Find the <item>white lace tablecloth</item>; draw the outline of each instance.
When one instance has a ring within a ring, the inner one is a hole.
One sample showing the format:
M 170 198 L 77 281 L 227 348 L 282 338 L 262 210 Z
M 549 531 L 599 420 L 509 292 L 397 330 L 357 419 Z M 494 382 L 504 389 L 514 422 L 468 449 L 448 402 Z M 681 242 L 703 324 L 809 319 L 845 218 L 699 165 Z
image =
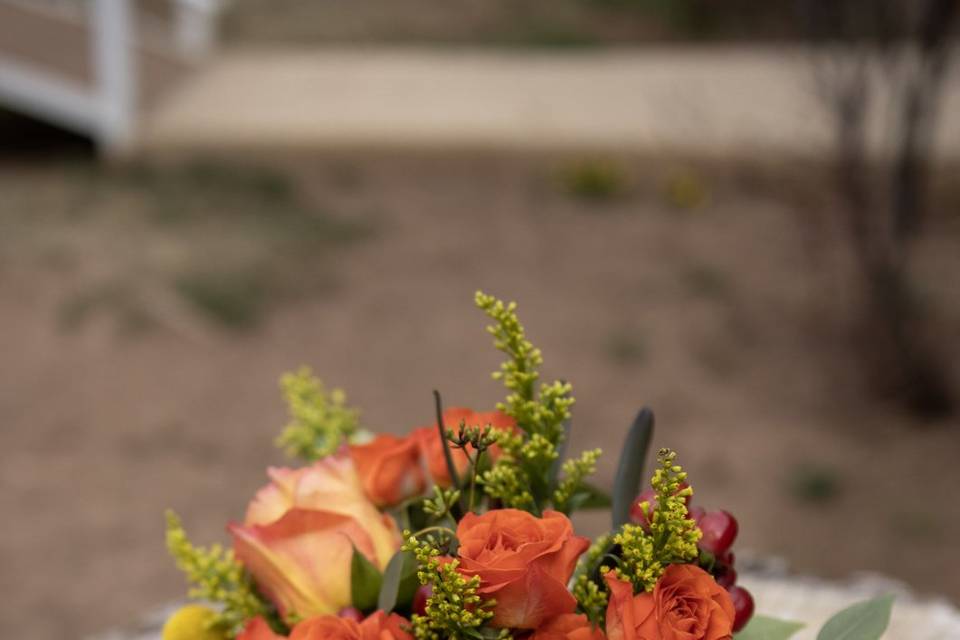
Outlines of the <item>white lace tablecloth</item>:
M 794 640 L 815 640 L 817 631 L 832 614 L 849 605 L 876 595 L 894 593 L 896 597 L 891 623 L 883 640 L 960 640 L 960 611 L 944 599 L 922 598 L 915 595 L 901 583 L 875 574 L 856 575 L 845 581 L 828 581 L 789 573 L 784 562 L 766 559 L 745 562 L 741 559 L 740 583 L 753 593 L 757 604 L 757 613 L 806 623 L 807 627 L 795 636 Z M 178 605 L 168 605 L 146 617 L 138 627 L 105 633 L 87 640 L 160 640 L 160 630 L 165 619 Z
M 754 595 L 758 614 L 806 623 L 806 627 L 795 635 L 792 640 L 815 640 L 820 627 L 836 612 L 852 604 L 878 595 L 891 594 L 896 595 L 890 625 L 883 640 L 960 640 L 960 610 L 943 598 L 921 598 L 902 583 L 881 575 L 868 573 L 857 574 L 844 581 L 831 581 L 789 574 L 785 562 L 768 559 L 745 564 L 738 581 Z

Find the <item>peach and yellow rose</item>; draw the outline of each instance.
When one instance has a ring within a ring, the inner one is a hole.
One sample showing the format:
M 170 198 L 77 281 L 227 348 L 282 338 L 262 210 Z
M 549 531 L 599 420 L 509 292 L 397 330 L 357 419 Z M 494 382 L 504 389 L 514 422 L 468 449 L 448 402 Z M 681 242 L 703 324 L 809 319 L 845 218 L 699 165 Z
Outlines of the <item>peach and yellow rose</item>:
M 479 576 L 481 581 L 479 593 L 483 596 L 497 599 L 490 625 L 502 628 L 535 629 L 551 618 L 575 612 L 576 602 L 566 586 L 571 576 L 578 558 L 590 544 L 586 538 L 574 535 L 572 525 L 564 514 L 547 510 L 541 519 L 517 509 L 499 509 L 478 516 L 472 513 L 467 513 L 458 525 L 460 571 L 468 577 Z
M 719 586 L 711 575 L 695 565 L 673 564 L 668 567 L 657 583 L 652 593 L 633 594 L 632 585 L 609 572 L 605 577 L 610 593 L 606 619 L 606 632 L 609 640 L 727 640 L 731 639 L 735 612 L 731 599 L 726 590 Z
M 332 614 L 351 604 L 350 563 L 354 547 L 381 571 L 399 547 L 400 539 L 396 524 L 390 517 L 381 513 L 365 496 L 353 463 L 348 456 L 339 455 L 329 457 L 303 469 L 271 469 L 269 473 L 273 482 L 259 492 L 249 506 L 244 525 L 230 525 L 236 555 L 255 578 L 259 587 L 284 616 L 292 612 L 302 617 Z
M 434 482 L 442 487 L 449 487 L 452 483 L 444 452 L 443 443 L 440 437 L 438 426 L 435 424 L 428 427 L 419 427 L 411 432 L 411 438 L 417 441 L 422 459 L 427 471 Z M 501 429 L 513 430 L 517 427 L 513 418 L 499 411 L 485 412 L 475 412 L 466 408 L 448 408 L 442 414 L 445 429 L 456 431 L 461 423 L 470 426 L 484 427 L 488 425 Z M 455 470 L 460 474 L 465 473 L 470 463 L 466 452 L 461 449 L 451 449 Z M 490 452 L 491 458 L 496 458 L 500 451 L 495 447 L 491 447 Z
M 354 461 L 366 495 L 378 506 L 394 505 L 408 498 L 421 494 L 425 487 L 424 475 L 420 460 L 418 443 L 413 438 L 402 438 L 394 435 L 380 434 L 368 443 L 351 446 L 349 450 Z

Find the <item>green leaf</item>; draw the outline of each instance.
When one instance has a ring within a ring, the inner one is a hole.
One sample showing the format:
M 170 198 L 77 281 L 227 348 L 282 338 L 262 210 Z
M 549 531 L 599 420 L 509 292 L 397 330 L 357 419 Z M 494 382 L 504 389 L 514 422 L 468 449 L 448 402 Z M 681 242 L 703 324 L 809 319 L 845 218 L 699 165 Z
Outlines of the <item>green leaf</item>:
M 736 640 L 787 640 L 806 625 L 802 623 L 782 620 L 766 616 L 756 615 L 750 621 L 745 628 L 734 636 Z
M 351 564 L 351 597 L 353 606 L 363 612 L 371 611 L 376 607 L 379 593 L 381 588 L 382 576 L 376 567 L 354 546 Z
M 576 493 L 570 498 L 569 507 L 571 512 L 577 510 L 606 509 L 611 507 L 612 502 L 610 495 L 598 488 L 588 483 L 582 483 L 583 490 Z
M 817 640 L 878 640 L 886 630 L 889 623 L 894 597 L 890 595 L 885 595 L 873 599 L 855 604 L 841 611 L 828 620 L 817 636 Z
M 417 574 L 417 563 L 412 553 L 400 551 L 393 556 L 385 569 L 377 603 L 377 608 L 389 613 L 399 606 L 407 607 L 411 604 L 418 585 Z
M 628 521 L 630 508 L 639 492 L 644 473 L 645 461 L 652 437 L 655 417 L 649 408 L 643 408 L 638 414 L 626 437 L 616 473 L 612 501 L 612 522 L 614 531 Z

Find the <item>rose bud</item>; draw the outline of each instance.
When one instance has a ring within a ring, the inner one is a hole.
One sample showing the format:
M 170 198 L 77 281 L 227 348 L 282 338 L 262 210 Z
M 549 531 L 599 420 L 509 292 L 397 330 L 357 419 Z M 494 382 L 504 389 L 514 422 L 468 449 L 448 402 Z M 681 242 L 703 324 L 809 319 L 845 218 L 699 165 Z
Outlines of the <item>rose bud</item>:
M 346 607 L 340 610 L 337 614 L 338 617 L 343 618 L 350 619 L 359 622 L 363 620 L 363 615 L 361 611 L 355 607 L 351 606 L 350 607 Z
M 688 517 L 696 522 L 698 526 L 701 520 L 704 516 L 706 514 L 706 510 L 701 507 L 691 507 L 688 511 Z
M 652 489 L 646 489 L 637 496 L 630 508 L 630 520 L 635 524 L 639 524 L 647 527 L 650 523 L 649 519 L 657 505 L 656 494 Z M 646 514 L 643 507 L 646 502 Z
M 426 613 L 427 600 L 432 596 L 432 589 L 431 585 L 424 585 L 419 587 L 415 593 L 412 605 L 413 613 L 420 615 L 425 615 Z
M 414 438 L 402 438 L 387 434 L 380 434 L 367 444 L 349 446 L 349 452 L 355 464 L 367 497 L 377 505 L 382 507 L 397 504 L 408 498 L 421 494 L 425 488 L 425 480 L 420 461 L 418 444 Z
M 647 527 L 650 523 L 649 519 L 658 505 L 656 493 L 653 489 L 644 489 L 637 497 L 631 506 L 630 513 L 631 522 Z M 685 496 L 685 505 L 691 514 L 689 517 L 693 518 L 693 510 L 690 508 L 691 496 Z M 686 483 L 680 483 L 678 487 L 679 492 L 690 486 Z M 647 510 L 647 514 L 645 515 L 641 506 L 645 501 L 648 505 Z

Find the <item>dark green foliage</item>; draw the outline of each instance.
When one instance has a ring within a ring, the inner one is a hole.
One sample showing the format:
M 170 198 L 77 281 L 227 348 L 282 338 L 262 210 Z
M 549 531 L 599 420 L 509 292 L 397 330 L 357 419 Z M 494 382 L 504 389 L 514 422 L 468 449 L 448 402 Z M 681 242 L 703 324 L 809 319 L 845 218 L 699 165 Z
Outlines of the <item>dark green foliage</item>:
M 382 575 L 374 565 L 359 551 L 354 546 L 351 564 L 351 598 L 353 606 L 363 612 L 371 612 L 377 607 L 379 594 L 381 589 Z
M 209 319 L 227 328 L 234 329 L 245 329 L 256 325 L 262 318 L 268 295 L 268 288 L 260 273 L 253 271 L 203 271 L 187 273 L 179 277 L 175 284 L 177 292 L 194 308 Z
M 612 523 L 614 531 L 628 521 L 631 504 L 639 493 L 641 484 L 645 479 L 644 474 L 645 464 L 654 429 L 654 415 L 650 409 L 644 407 L 634 420 L 625 440 L 616 472 L 612 500 Z

